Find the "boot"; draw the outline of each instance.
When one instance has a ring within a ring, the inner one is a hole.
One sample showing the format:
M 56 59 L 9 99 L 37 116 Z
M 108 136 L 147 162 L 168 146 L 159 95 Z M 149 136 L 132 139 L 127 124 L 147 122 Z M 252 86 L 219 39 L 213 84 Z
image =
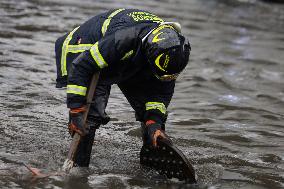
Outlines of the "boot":
M 74 164 L 74 166 L 79 167 L 89 167 L 90 160 L 92 149 L 93 144 L 96 130 L 97 129 L 99 128 L 99 124 L 95 125 L 90 125 L 90 129 L 89 134 L 88 134 L 81 138 L 75 157 Z

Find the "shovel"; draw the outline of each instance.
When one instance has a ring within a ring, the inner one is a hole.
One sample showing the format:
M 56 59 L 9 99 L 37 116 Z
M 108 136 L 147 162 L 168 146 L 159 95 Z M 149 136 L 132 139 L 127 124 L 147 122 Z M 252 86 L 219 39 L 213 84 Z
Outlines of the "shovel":
M 67 157 L 67 158 L 64 163 L 62 168 L 64 172 L 69 172 L 74 165 L 74 160 L 75 156 L 81 137 L 78 133 L 75 133 L 73 137 Z M 87 106 L 83 116 L 84 125 L 86 128 L 86 123 L 87 117 L 91 104 L 95 90 L 99 77 L 99 72 L 98 72 L 93 75 L 88 91 L 87 96 Z

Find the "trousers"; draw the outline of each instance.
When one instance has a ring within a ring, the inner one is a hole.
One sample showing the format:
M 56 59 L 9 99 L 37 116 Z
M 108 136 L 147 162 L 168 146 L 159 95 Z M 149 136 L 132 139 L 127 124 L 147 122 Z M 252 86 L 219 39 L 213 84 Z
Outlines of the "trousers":
M 98 129 L 100 125 L 104 125 L 108 123 L 110 119 L 108 115 L 107 115 L 105 111 L 108 101 L 111 89 L 111 85 L 105 85 L 98 83 L 90 109 L 88 114 L 87 123 L 90 128 L 90 133 L 81 138 L 75 157 L 75 166 L 82 167 L 88 167 L 90 163 L 91 154 L 96 130 Z M 134 90 L 135 87 L 131 86 L 131 85 L 122 83 L 118 85 L 120 89 L 125 96 L 132 107 L 135 111 L 136 120 L 142 122 L 145 111 L 145 105 L 146 99 L 141 92 Z

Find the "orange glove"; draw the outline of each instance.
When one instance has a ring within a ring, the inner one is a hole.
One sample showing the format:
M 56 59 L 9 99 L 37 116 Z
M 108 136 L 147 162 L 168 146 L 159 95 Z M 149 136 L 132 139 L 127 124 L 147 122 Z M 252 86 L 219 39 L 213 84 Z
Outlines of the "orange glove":
M 78 108 L 70 109 L 69 114 L 69 120 L 68 127 L 70 135 L 73 136 L 76 131 L 79 135 L 84 136 L 89 133 L 89 128 L 87 128 L 84 124 L 84 120 L 83 116 L 86 110 L 86 108 L 85 107 L 82 107 Z
M 166 134 L 164 132 L 161 127 L 161 124 L 157 123 L 156 122 L 152 120 L 148 120 L 145 125 L 145 129 L 144 133 L 145 139 L 146 144 L 149 144 L 155 146 L 153 147 L 157 147 L 157 139 L 159 138 L 163 138 L 167 139 L 168 138 Z

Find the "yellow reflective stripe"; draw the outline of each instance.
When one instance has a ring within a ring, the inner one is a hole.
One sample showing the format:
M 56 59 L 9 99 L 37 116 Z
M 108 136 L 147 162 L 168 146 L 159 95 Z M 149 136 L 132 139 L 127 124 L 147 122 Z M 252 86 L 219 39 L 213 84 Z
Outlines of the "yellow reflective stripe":
M 97 42 L 91 47 L 90 52 L 93 58 L 99 67 L 102 68 L 107 67 L 108 65 L 105 61 L 100 52 L 98 48 L 98 42 Z
M 163 20 L 157 16 L 148 12 L 141 12 L 137 11 L 139 12 L 132 12 L 128 14 L 127 15 L 131 17 L 132 17 L 133 20 L 137 22 L 142 21 L 149 21 L 159 23 L 163 22 Z
M 67 85 L 67 93 L 71 94 L 75 94 L 83 96 L 86 96 L 87 87 L 80 86 L 76 85 Z
M 155 35 L 157 33 L 161 30 L 165 28 L 170 28 L 174 30 L 175 30 L 173 26 L 169 25 L 164 24 L 166 25 L 161 25 L 154 30 L 153 31 L 152 33 Z
M 108 17 L 104 22 L 101 30 L 103 36 L 104 36 L 106 32 L 112 18 L 120 12 L 126 9 L 119 9 L 111 13 Z
M 68 54 L 69 52 L 72 53 L 78 53 L 83 52 L 90 49 L 93 45 L 94 44 L 81 44 L 77 45 L 68 45 Z
M 159 62 L 160 58 L 165 54 L 163 52 L 162 54 L 158 56 L 155 60 L 155 65 L 161 70 L 165 72 L 167 71 L 163 68 L 161 66 Z
M 68 49 L 68 45 L 70 41 L 71 40 L 74 33 L 79 27 L 77 27 L 72 31 L 70 32 L 64 41 L 62 47 L 61 62 L 61 70 L 62 76 L 68 75 L 67 74 L 66 58 L 67 57 Z
M 146 110 L 158 109 L 161 113 L 165 114 L 166 112 L 166 108 L 164 104 L 159 102 L 148 102 L 144 105 L 146 106 Z

